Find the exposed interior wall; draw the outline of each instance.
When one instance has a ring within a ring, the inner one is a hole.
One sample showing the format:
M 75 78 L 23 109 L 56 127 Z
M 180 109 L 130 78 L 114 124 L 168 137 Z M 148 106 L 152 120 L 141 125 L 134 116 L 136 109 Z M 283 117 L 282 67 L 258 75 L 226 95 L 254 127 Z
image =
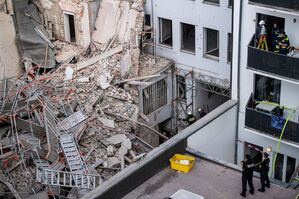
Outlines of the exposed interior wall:
M 76 44 L 83 46 L 86 49 L 90 43 L 91 39 L 91 33 L 92 29 L 90 27 L 90 17 L 89 10 L 90 10 L 88 2 L 78 2 L 71 0 L 63 0 L 65 1 L 54 2 L 50 9 L 44 9 L 44 18 L 46 19 L 45 23 L 52 32 L 54 38 L 65 41 L 66 40 L 65 33 L 65 26 L 64 13 L 74 14 L 75 26 Z
M 0 37 L 0 79 L 13 77 L 18 75 L 21 71 L 19 60 L 19 56 L 18 49 L 16 43 L 16 34 L 14 25 L 13 20 L 11 16 L 3 12 L 0 12 L 0 22 L 1 26 Z
M 214 158 L 231 163 L 234 163 L 235 147 L 236 124 L 237 120 L 237 106 L 234 106 L 223 114 L 210 123 L 205 126 L 192 135 L 187 139 L 187 146 L 193 150 L 207 155 Z

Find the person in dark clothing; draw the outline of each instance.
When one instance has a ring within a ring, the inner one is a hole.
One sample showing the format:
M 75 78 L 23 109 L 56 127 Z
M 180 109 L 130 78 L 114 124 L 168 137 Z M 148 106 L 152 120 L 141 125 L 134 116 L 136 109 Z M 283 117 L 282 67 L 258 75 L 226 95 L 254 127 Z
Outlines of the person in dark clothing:
M 261 189 L 258 189 L 258 191 L 263 192 L 265 192 L 265 187 L 271 188 L 270 187 L 270 181 L 268 176 L 270 160 L 267 153 L 265 152 L 263 153 L 264 157 L 262 163 L 260 165 L 260 177 L 261 185 Z
M 206 114 L 205 110 L 204 110 L 200 108 L 198 110 L 198 119 L 200 119 L 206 115 Z
M 246 159 L 242 161 L 241 160 L 242 168 L 242 192 L 240 194 L 241 196 L 246 197 L 247 186 L 247 182 L 248 184 L 250 189 L 249 191 L 253 196 L 254 192 L 254 190 L 253 181 L 252 183 L 254 167 L 255 166 L 252 160 L 250 155 L 247 154 L 245 157 Z
M 289 53 L 290 47 L 290 42 L 288 37 L 285 32 L 282 32 L 279 37 L 280 37 L 280 44 L 279 42 L 280 48 L 280 53 L 286 55 Z
M 188 111 L 187 120 L 188 124 L 190 125 L 196 122 L 196 118 L 192 113 L 191 111 Z

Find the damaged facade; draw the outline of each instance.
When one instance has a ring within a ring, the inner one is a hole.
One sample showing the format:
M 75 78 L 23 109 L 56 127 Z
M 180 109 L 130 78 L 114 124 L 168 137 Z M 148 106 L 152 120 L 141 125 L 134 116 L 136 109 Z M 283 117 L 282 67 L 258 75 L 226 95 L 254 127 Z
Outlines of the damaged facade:
M 144 19 L 144 4 L 143 0 L 129 1 L 117 1 L 105 0 L 100 2 L 92 1 L 25 1 L 13 0 L 11 10 L 13 14 L 4 9 L 0 14 L 10 17 L 10 28 L 16 27 L 16 36 L 9 39 L 18 44 L 13 55 L 21 57 L 14 58 L 14 66 L 25 71 L 22 75 L 11 77 L 5 73 L 1 82 L 0 137 L 0 159 L 1 173 L 0 194 L 12 198 L 79 198 L 131 164 L 141 159 L 150 151 L 169 138 L 170 134 L 161 133 L 157 127 L 159 123 L 174 116 L 171 110 L 173 97 L 173 63 L 169 60 L 148 54 L 141 53 L 140 42 L 142 36 Z M 7 1 L 0 5 L 7 5 Z

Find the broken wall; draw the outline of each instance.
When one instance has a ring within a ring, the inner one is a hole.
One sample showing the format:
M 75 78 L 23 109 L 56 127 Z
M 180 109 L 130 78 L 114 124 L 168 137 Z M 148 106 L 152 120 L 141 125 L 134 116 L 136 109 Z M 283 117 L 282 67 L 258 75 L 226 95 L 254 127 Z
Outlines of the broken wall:
M 90 10 L 90 2 L 84 2 L 72 0 L 60 0 L 53 3 L 50 9 L 43 7 L 43 15 L 45 20 L 44 23 L 52 33 L 54 38 L 59 40 L 66 41 L 66 37 L 65 26 L 68 24 L 65 24 L 65 18 L 64 14 L 70 14 L 74 16 L 75 25 L 75 35 L 76 39 L 75 43 L 85 48 L 89 46 L 90 42 L 91 28 L 90 30 L 91 25 L 90 14 L 89 10 Z
M 21 70 L 19 62 L 19 56 L 17 47 L 16 42 L 16 33 L 12 17 L 10 15 L 0 11 L 0 22 L 1 26 L 0 37 L 0 79 L 8 78 L 16 76 L 20 74 Z

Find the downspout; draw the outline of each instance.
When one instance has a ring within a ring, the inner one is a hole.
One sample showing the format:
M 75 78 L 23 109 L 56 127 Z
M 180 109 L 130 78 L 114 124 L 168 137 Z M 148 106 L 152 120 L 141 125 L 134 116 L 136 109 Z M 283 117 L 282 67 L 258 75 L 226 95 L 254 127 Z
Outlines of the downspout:
M 240 55 L 241 47 L 241 40 L 242 20 L 243 4 L 243 0 L 240 0 L 239 23 L 239 28 L 238 47 L 238 61 L 237 68 L 238 66 L 237 73 L 237 102 L 238 100 L 237 107 L 237 117 L 236 130 L 235 141 L 236 139 L 235 146 L 235 152 L 234 163 L 237 164 L 238 162 L 238 142 L 237 142 L 239 139 L 238 135 L 239 129 L 239 122 L 240 104 L 240 69 L 241 59 Z M 235 21 L 233 20 L 234 12 L 234 0 L 232 5 L 233 9 L 232 21 Z M 233 29 L 234 31 L 234 27 L 233 25 Z

